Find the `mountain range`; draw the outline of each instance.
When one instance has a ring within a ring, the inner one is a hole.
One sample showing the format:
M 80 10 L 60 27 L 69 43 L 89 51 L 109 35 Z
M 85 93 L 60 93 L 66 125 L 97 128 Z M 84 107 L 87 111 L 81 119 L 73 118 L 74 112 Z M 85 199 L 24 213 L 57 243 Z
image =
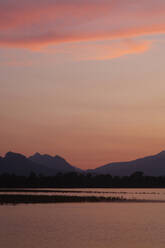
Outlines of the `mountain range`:
M 104 165 L 96 168 L 97 169 L 92 170 L 88 170 L 89 173 L 100 174 L 110 174 L 113 176 L 129 176 L 134 173 L 138 171 L 144 173 L 144 175 L 151 176 L 165 176 L 165 151 L 163 151 L 153 156 L 149 156 L 126 162 L 116 162 Z
M 28 176 L 32 172 L 36 173 L 37 175 L 41 174 L 47 176 L 52 176 L 58 173 L 67 173 L 71 172 L 86 173 L 90 173 L 95 175 L 100 174 L 110 174 L 113 176 L 128 176 L 138 171 L 144 172 L 144 175 L 151 176 L 165 176 L 165 151 L 163 151 L 153 156 L 149 156 L 126 162 L 116 162 L 97 167 L 96 169 L 88 170 L 82 170 L 70 164 L 63 158 L 57 155 L 55 156 L 51 156 L 46 154 L 42 155 L 40 153 L 36 153 L 29 157 L 23 155 L 18 153 L 8 152 L 4 157 L 0 157 L 0 174 L 9 173 L 9 174 L 22 175 Z
M 41 174 L 47 176 L 52 176 L 57 174 L 58 173 L 80 172 L 81 172 L 81 170 L 71 165 L 65 160 L 59 156 L 53 156 L 55 157 L 48 155 L 42 155 L 36 152 L 33 156 L 27 157 L 19 153 L 7 152 L 4 158 L 0 157 L 0 174 L 9 173 L 9 174 L 22 175 L 27 176 L 32 172 L 36 173 L 37 175 Z

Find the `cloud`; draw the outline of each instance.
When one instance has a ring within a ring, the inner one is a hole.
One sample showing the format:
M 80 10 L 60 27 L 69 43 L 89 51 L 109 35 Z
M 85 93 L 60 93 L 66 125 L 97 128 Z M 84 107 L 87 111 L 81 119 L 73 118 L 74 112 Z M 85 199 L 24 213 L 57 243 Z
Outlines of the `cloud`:
M 0 0 L 0 46 L 15 47 L 24 47 L 32 49 L 37 49 L 43 46 L 47 46 L 53 44 L 87 41 L 107 40 L 120 39 L 141 36 L 149 34 L 165 33 L 165 0 L 140 0 L 136 1 L 132 0 L 68 0 L 17 0 Z
M 120 44 L 118 46 L 116 45 L 104 47 L 104 51 L 103 53 L 101 48 L 100 54 L 97 55 L 97 50 L 95 51 L 95 55 L 88 58 L 90 60 L 107 60 L 120 57 L 125 55 L 134 54 L 139 54 L 145 52 L 150 49 L 151 45 L 151 42 L 147 41 L 137 42 L 130 40 L 122 42 L 120 42 Z
M 151 48 L 152 44 L 152 42 L 144 40 L 140 41 L 136 41 L 131 39 L 128 39 L 119 41 L 114 41 L 108 42 L 110 41 L 96 42 L 89 42 L 82 45 L 82 43 L 75 43 L 71 46 L 67 45 L 63 45 L 63 50 L 60 51 L 66 54 L 70 49 L 70 53 L 68 53 L 72 60 L 76 60 L 79 61 L 83 60 L 87 61 L 92 60 L 108 60 L 121 57 L 121 56 L 133 54 L 139 54 L 147 51 Z

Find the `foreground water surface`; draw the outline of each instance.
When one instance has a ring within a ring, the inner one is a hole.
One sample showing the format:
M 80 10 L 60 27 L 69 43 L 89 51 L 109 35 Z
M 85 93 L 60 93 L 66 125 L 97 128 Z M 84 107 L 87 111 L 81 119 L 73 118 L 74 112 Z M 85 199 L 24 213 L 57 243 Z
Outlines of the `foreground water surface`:
M 35 205 L 31 204 L 23 204 L 14 206 L 10 205 L 6 205 L 0 206 L 0 247 L 7 248 L 11 248 L 15 247 L 20 248 L 34 248 L 38 247 L 43 248 L 55 248 L 53 247 L 62 248 L 110 248 L 165 248 L 165 237 L 164 233 L 165 223 L 165 203 L 62 203 L 57 204 L 39 204 Z

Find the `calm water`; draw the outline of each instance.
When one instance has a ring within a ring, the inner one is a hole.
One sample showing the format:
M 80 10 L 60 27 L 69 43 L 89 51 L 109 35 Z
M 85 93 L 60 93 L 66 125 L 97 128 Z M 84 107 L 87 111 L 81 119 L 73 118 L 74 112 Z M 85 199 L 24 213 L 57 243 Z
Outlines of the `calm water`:
M 63 204 L 46 204 L 28 205 L 6 206 L 0 206 L 0 247 L 5 248 L 110 248 L 165 248 L 165 237 L 164 233 L 165 229 L 165 203 L 83 203 L 79 204 L 77 203 L 71 204 L 65 203 Z

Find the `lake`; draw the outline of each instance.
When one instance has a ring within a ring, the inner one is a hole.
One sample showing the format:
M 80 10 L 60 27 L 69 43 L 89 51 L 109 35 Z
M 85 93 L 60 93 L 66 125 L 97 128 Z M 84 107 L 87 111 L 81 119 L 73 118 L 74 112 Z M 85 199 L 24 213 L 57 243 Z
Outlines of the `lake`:
M 106 248 L 110 247 L 115 248 L 125 247 L 150 248 L 160 248 L 165 246 L 164 225 L 164 211 L 165 205 L 159 203 L 155 204 L 147 203 L 91 203 L 73 204 L 53 204 L 6 206 L 0 206 L 0 218 L 1 222 L 0 229 L 0 245 L 4 248 L 11 248 L 15 247 L 20 248 L 38 247 L 43 248 L 50 247 L 65 248 L 76 247 L 83 248 L 87 247 L 92 248 Z
M 81 203 L 33 204 L 22 204 L 14 206 L 10 205 L 6 205 L 0 206 L 0 247 L 7 248 L 80 248 L 165 248 L 165 239 L 164 230 L 165 224 L 164 220 L 165 214 L 165 203 L 126 203 Z M 158 189 L 147 190 L 145 189 L 140 189 L 140 192 L 153 193 L 149 195 L 156 196 L 153 192 L 163 194 L 164 190 Z M 139 189 L 121 189 L 126 192 L 130 193 L 134 191 L 135 195 L 138 195 Z M 115 191 L 121 192 L 120 189 L 111 189 L 111 192 Z M 107 191 L 107 189 L 99 189 L 99 191 Z M 93 189 L 94 193 L 98 191 L 98 189 Z

